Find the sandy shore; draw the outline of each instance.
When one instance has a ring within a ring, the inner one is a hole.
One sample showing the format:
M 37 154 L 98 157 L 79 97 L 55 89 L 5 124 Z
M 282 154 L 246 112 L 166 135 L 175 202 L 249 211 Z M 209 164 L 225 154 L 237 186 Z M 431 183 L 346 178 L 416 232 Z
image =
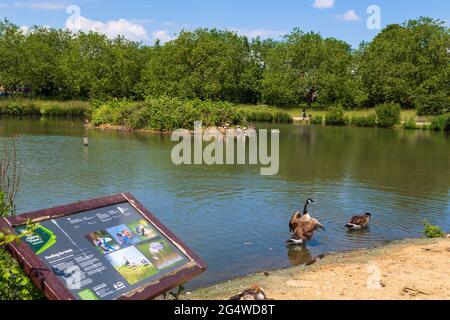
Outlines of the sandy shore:
M 416 239 L 391 243 L 385 246 L 378 248 L 331 254 L 310 266 L 303 266 L 251 275 L 190 293 L 184 298 L 193 300 L 202 299 L 226 299 L 253 285 L 258 285 L 265 290 L 269 298 L 277 300 L 317 300 L 380 299 L 384 300 L 443 299 L 450 300 L 450 239 L 438 239 L 434 240 Z

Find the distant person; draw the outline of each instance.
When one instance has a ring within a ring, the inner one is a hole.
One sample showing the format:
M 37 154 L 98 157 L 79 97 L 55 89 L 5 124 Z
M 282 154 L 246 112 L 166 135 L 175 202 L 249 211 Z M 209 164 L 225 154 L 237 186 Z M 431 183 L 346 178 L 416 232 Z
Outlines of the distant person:
M 306 109 L 303 109 L 302 118 L 305 119 L 306 119 Z

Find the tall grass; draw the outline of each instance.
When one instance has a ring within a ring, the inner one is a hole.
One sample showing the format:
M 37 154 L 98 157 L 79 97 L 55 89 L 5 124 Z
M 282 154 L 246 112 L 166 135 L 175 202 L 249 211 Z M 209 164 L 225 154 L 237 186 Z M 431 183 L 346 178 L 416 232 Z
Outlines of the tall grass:
M 60 117 L 73 117 L 90 116 L 92 109 L 90 102 L 73 100 L 67 101 L 38 100 L 32 99 L 16 99 L 2 98 L 0 101 L 0 116 L 22 117 L 33 116 Z

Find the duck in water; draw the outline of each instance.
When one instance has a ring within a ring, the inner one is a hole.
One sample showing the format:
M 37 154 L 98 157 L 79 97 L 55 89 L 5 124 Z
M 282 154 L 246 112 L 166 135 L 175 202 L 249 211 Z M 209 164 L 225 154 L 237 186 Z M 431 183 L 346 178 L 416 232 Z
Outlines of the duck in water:
M 371 214 L 369 213 L 365 213 L 365 214 L 360 216 L 356 216 L 352 217 L 345 227 L 349 229 L 350 230 L 359 230 L 365 228 L 367 228 L 369 224 L 371 218 Z

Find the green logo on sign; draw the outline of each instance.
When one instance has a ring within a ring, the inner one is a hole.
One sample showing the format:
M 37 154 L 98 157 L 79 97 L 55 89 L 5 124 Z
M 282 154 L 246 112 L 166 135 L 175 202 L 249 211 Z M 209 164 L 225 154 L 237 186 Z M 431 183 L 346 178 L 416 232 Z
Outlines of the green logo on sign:
M 56 243 L 56 237 L 54 233 L 50 230 L 42 226 L 40 226 L 31 234 L 21 239 L 26 242 L 37 255 L 42 253 L 51 247 Z M 19 234 L 27 231 L 27 226 L 17 227 L 16 229 Z

